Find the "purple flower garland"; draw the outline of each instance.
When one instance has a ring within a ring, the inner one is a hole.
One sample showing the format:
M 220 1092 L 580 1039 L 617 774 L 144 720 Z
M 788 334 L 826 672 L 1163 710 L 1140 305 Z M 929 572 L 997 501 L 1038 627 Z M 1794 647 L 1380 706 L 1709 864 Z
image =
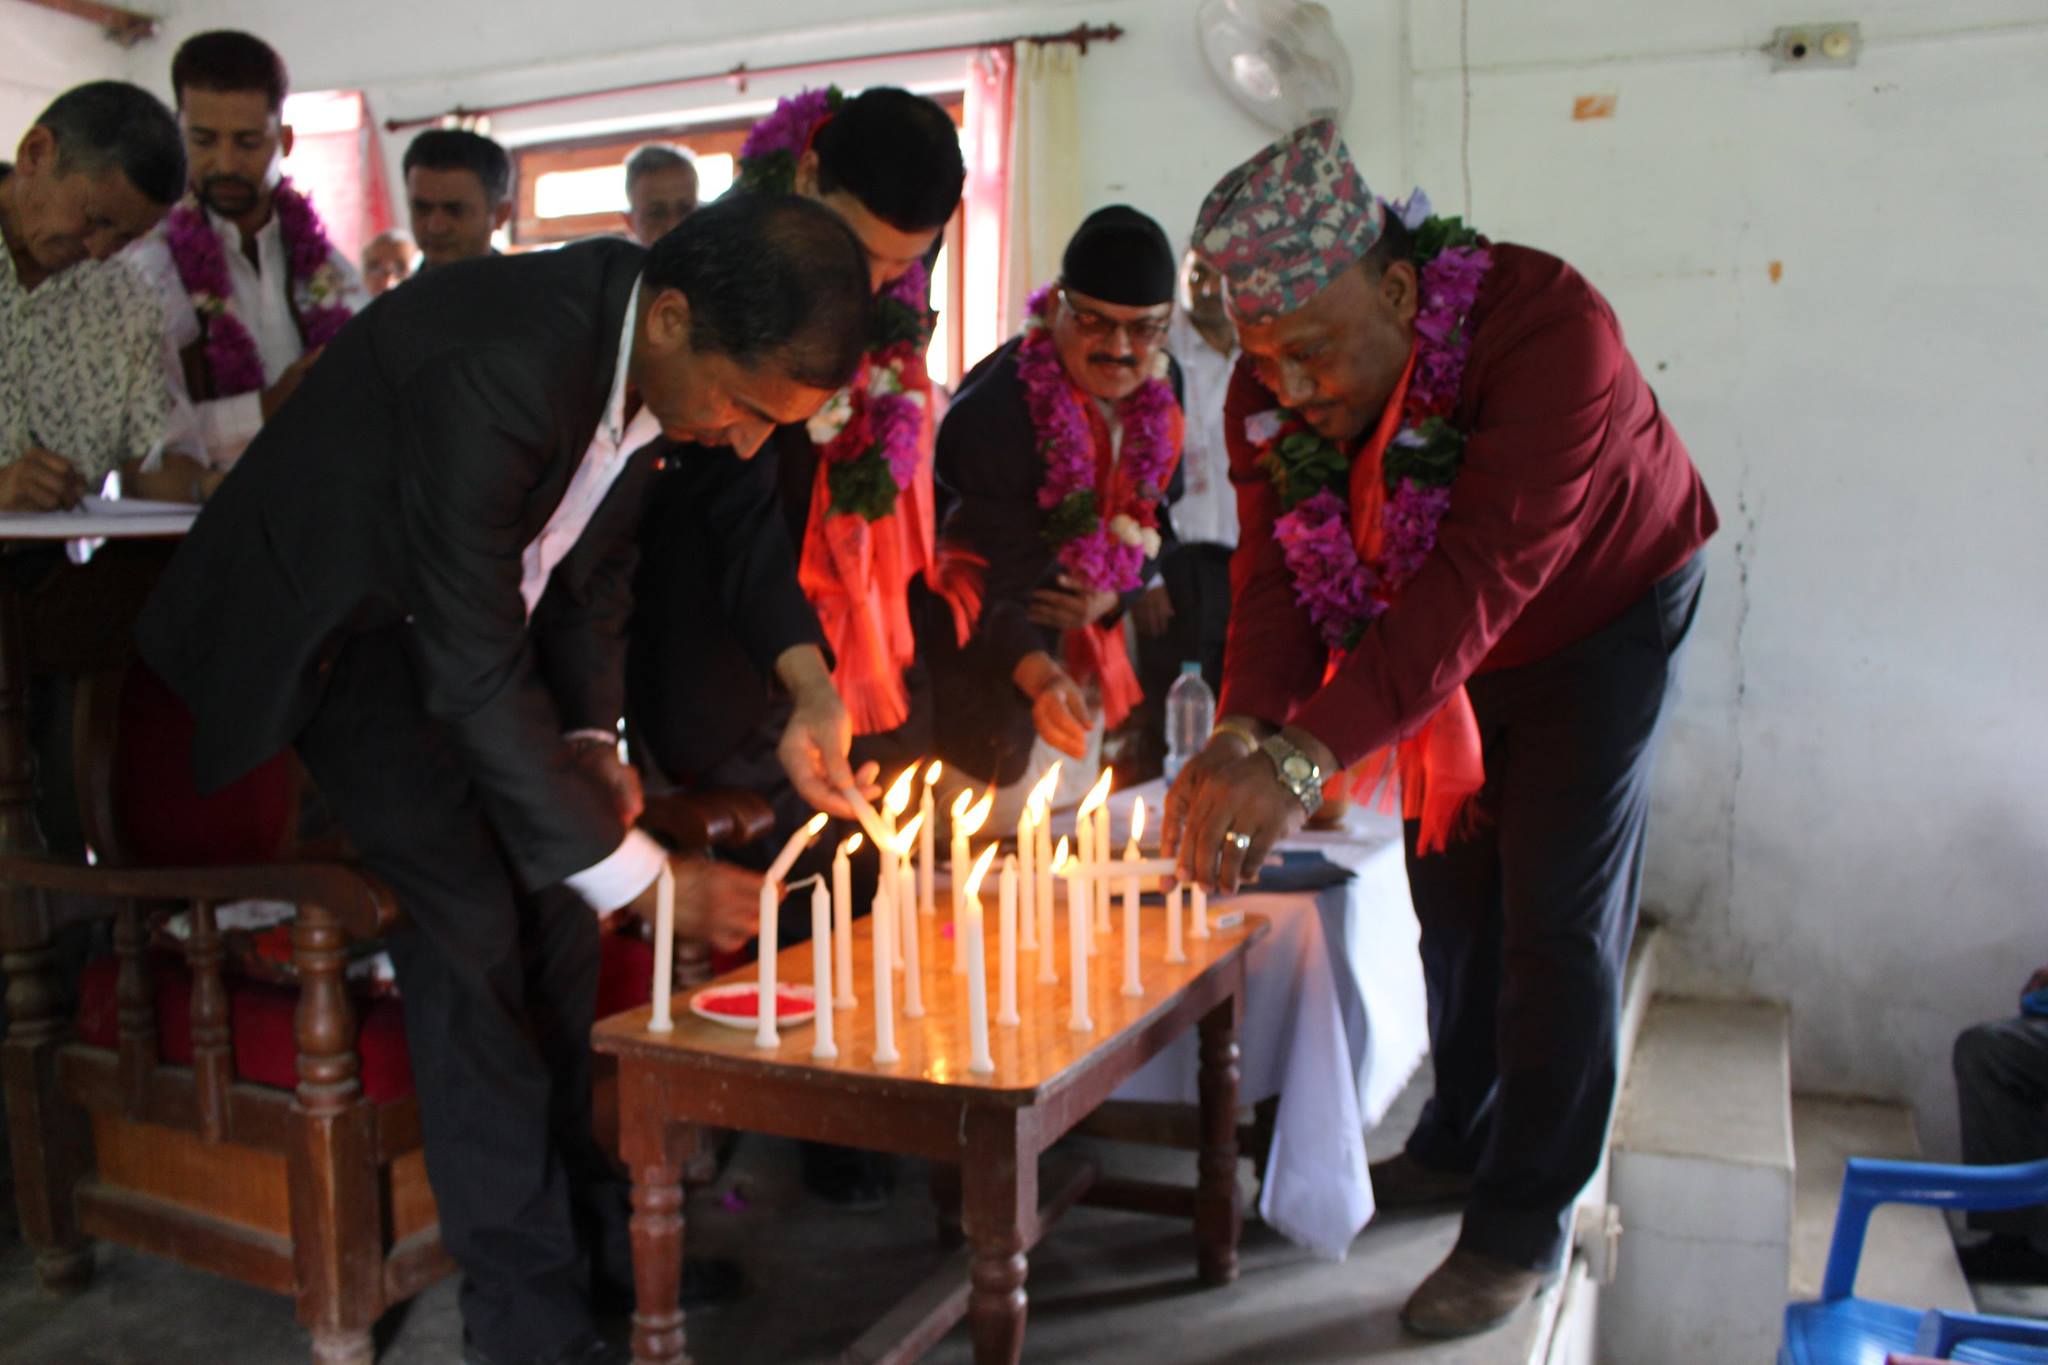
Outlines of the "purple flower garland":
M 165 238 L 181 281 L 204 323 L 206 364 L 217 396 L 225 397 L 262 390 L 267 382 L 254 338 L 232 309 L 233 285 L 221 239 L 203 209 L 189 202 L 178 205 L 165 219 Z M 307 350 L 315 349 L 331 341 L 352 316 L 352 309 L 332 299 L 339 286 L 332 264 L 333 248 L 309 199 L 285 178 L 275 190 L 274 207 L 287 257 L 288 283 Z
M 1348 492 L 1350 459 L 1329 460 L 1329 445 L 1289 409 L 1262 412 L 1246 419 L 1246 437 L 1264 449 L 1260 459 L 1288 508 L 1274 523 L 1273 533 L 1294 582 L 1295 596 L 1332 651 L 1348 651 L 1431 553 L 1451 499 L 1450 489 L 1462 454 L 1463 436 L 1451 424 L 1470 348 L 1465 323 L 1491 262 L 1490 252 L 1457 220 L 1431 219 L 1420 191 L 1406 206 L 1388 206 L 1419 233 L 1421 303 L 1415 323 L 1417 353 L 1403 406 L 1402 423 L 1382 458 L 1387 492 L 1380 511 L 1380 552 L 1371 562 L 1360 561 L 1352 526 Z M 1304 470 L 1327 470 L 1312 492 L 1301 488 L 1292 478 Z
M 1180 454 L 1176 419 L 1179 408 L 1167 382 L 1149 378 L 1117 406 L 1123 432 L 1119 465 L 1110 490 L 1098 488 L 1094 435 L 1079 396 L 1059 359 L 1048 323 L 1053 286 L 1046 284 L 1029 296 L 1025 334 L 1017 356 L 1017 371 L 1046 470 L 1036 497 L 1039 507 L 1050 514 L 1047 536 L 1057 543 L 1057 559 L 1067 573 L 1090 588 L 1121 593 L 1139 587 L 1144 560 L 1158 548 L 1158 505 Z M 1128 495 L 1120 504 L 1115 498 L 1118 487 Z

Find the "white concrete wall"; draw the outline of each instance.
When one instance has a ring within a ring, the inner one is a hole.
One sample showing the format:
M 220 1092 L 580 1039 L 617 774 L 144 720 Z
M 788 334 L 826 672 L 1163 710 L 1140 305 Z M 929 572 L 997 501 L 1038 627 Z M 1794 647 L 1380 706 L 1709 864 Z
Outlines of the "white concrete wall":
M 1684 697 L 1659 782 L 1648 897 L 1679 931 L 1665 966 L 1679 987 L 1789 1000 L 1799 1085 L 1911 1099 L 1937 1155 L 1953 1151 L 1948 1040 L 1968 1020 L 2005 1011 L 2027 970 L 2048 959 L 2048 727 L 2034 693 L 2048 663 L 2037 585 L 2048 578 L 2048 540 L 2035 523 L 2048 498 L 2048 254 L 2048 1 L 1874 0 L 1817 14 L 1861 21 L 1869 46 L 1854 71 L 1770 74 L 1758 49 L 1775 25 L 1817 17 L 1748 0 L 1723 3 L 1469 0 L 1472 212 L 1485 230 L 1563 253 L 1607 292 L 1707 478 L 1724 516 Z M 1206 186 L 1265 136 L 1213 90 L 1194 45 L 1191 0 L 1127 0 L 963 6 L 948 0 L 789 0 L 773 5 L 522 0 L 424 5 L 385 0 L 319 7 L 262 0 L 171 0 L 165 38 L 133 53 L 132 76 L 162 88 L 172 43 L 202 26 L 246 25 L 279 43 L 301 88 L 364 87 L 380 117 L 752 65 L 1113 21 L 1131 34 L 1082 62 L 1083 203 L 1128 199 L 1184 233 Z M 1419 177 L 1447 209 L 1462 206 L 1459 6 L 1449 0 L 1334 0 L 1360 90 L 1347 130 L 1377 187 L 1395 193 Z M 537 125 L 729 104 L 740 96 L 718 86 L 499 119 L 501 136 L 530 136 Z M 1614 95 L 1612 119 L 1574 122 L 1575 96 Z M 793 82 L 759 81 L 747 98 L 771 98 Z M 873 78 L 929 79 L 929 63 Z
M 2048 566 L 2037 510 L 2048 504 L 2048 273 L 2036 230 L 2048 211 L 2048 4 L 1985 0 L 1823 7 L 1819 16 L 1860 19 L 1869 46 L 1854 71 L 1771 74 L 1758 48 L 1776 25 L 1815 17 L 1749 0 L 1708 7 L 1592 0 L 1536 8 L 1473 0 L 1472 169 L 1476 220 L 1498 234 L 1550 247 L 1578 263 L 1612 298 L 1639 358 L 1704 471 L 1723 518 L 1687 682 L 1658 786 L 1646 897 L 1679 932 L 1663 963 L 1676 989 L 1758 993 L 1793 1005 L 1795 1083 L 1808 1089 L 1902 1097 L 1915 1104 L 1932 1153 L 1954 1153 L 1950 1038 L 1971 1019 L 2010 1011 L 2027 972 L 2048 958 L 2048 728 L 2036 694 L 2048 657 L 2037 588 Z M 1457 203 L 1459 100 L 1456 5 L 1417 5 L 1412 116 L 1420 175 Z M 1617 96 L 1612 120 L 1573 122 L 1574 97 Z
M 12 161 L 18 141 L 44 107 L 66 89 L 90 80 L 123 77 L 129 55 L 109 40 L 92 24 L 15 0 L 0 0 L 0 160 Z

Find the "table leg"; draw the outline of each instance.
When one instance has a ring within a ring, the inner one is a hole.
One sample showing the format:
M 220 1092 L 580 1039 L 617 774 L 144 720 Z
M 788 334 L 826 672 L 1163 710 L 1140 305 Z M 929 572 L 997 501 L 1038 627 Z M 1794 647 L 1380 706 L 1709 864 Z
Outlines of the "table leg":
M 678 1302 L 681 1284 L 684 1221 L 681 1173 L 679 1166 L 637 1165 L 633 1169 L 631 1234 L 635 1287 L 632 1340 L 634 1365 L 687 1365 L 683 1315 Z
M 963 1225 L 970 1252 L 971 1287 L 968 1314 L 976 1365 L 1016 1365 L 1022 1354 L 1027 1312 L 1026 1278 L 1028 1265 L 1026 1254 L 1037 1213 L 1038 1187 L 1036 1155 L 1022 1149 L 1019 1110 L 977 1108 L 968 1110 L 962 1166 Z
M 929 1181 L 931 1194 L 934 1202 L 937 1239 L 942 1249 L 951 1250 L 959 1248 L 964 1240 L 962 1221 L 963 1191 L 961 1169 L 956 1163 L 934 1162 L 930 1168 Z
M 1242 1224 L 1242 1209 L 1237 1177 L 1238 1152 L 1236 1111 L 1239 1079 L 1237 1034 L 1242 1007 L 1242 993 L 1238 991 L 1204 1016 L 1199 1025 L 1201 1144 L 1198 1160 L 1195 1223 L 1199 1280 L 1206 1285 L 1224 1285 L 1236 1279 L 1238 1268 L 1237 1250 Z

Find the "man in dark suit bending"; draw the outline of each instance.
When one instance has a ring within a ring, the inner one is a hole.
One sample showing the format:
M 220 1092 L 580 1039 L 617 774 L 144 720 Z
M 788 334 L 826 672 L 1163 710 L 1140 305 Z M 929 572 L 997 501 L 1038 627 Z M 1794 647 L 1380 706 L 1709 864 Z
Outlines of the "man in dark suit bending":
M 705 208 L 648 250 L 610 239 L 542 255 L 458 262 L 380 300 L 341 333 L 224 483 L 166 573 L 138 628 L 142 655 L 195 712 L 197 778 L 213 788 L 293 744 L 368 866 L 394 888 L 408 922 L 392 939 L 443 1241 L 465 1273 L 462 1304 L 470 1361 L 607 1360 L 592 1328 L 592 1296 L 630 1287 L 625 1198 L 590 1139 L 589 1080 L 600 919 L 621 908 L 649 914 L 665 853 L 633 825 L 641 795 L 615 753 L 637 522 L 655 458 L 694 459 L 721 447 L 749 457 L 777 424 L 803 421 L 853 375 L 866 334 L 868 271 L 859 242 L 831 211 L 801 200 L 743 196 Z M 730 867 L 674 858 L 678 931 L 733 947 L 753 934 L 758 877 Z M 844 813 L 845 754 L 814 751 L 796 782 L 821 807 Z

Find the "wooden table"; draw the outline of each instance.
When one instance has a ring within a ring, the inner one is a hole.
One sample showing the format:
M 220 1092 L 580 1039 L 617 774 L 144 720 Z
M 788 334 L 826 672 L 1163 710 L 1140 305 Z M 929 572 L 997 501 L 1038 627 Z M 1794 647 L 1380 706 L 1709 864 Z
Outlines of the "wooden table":
M 683 1246 L 681 1170 L 696 1149 L 698 1124 L 874 1149 L 958 1166 L 968 1266 L 950 1266 L 906 1299 L 846 1354 L 849 1361 L 912 1361 L 966 1316 L 978 1365 L 1018 1361 L 1026 1320 L 1026 1255 L 1050 1222 L 1085 1191 L 1091 1169 L 1059 1181 L 1041 1205 L 1039 1158 L 1143 1064 L 1191 1026 L 1199 1028 L 1202 1134 L 1193 1217 L 1199 1278 L 1212 1286 L 1234 1280 L 1242 1215 L 1236 1177 L 1237 1031 L 1243 1010 L 1246 950 L 1267 928 L 1255 917 L 1186 942 L 1188 963 L 1165 964 L 1165 913 L 1154 905 L 1142 913 L 1143 997 L 1122 996 L 1119 934 L 1103 934 L 1089 970 L 1091 1034 L 1071 1031 L 1064 906 L 1058 940 L 1059 985 L 1037 985 L 1037 954 L 1019 952 L 1019 1026 L 990 1026 L 994 1075 L 970 1075 L 965 980 L 951 971 L 951 945 L 931 930 L 945 916 L 924 919 L 923 1020 L 901 1018 L 902 989 L 897 986 L 897 1064 L 875 1065 L 870 919 L 858 920 L 854 932 L 855 1009 L 836 1012 L 838 1058 L 813 1060 L 813 1024 L 783 1029 L 778 1049 L 758 1049 L 751 1034 L 696 1018 L 679 999 L 673 1033 L 649 1034 L 646 1007 L 598 1023 L 593 1046 L 619 1058 L 622 1152 L 634 1176 L 632 1231 L 637 1299 L 633 1335 L 635 1365 L 682 1365 L 686 1360 L 683 1314 L 677 1306 Z M 780 953 L 779 980 L 810 982 L 811 947 L 804 943 Z M 993 1015 L 998 994 L 991 932 L 988 997 Z M 720 979 L 752 981 L 752 967 Z

